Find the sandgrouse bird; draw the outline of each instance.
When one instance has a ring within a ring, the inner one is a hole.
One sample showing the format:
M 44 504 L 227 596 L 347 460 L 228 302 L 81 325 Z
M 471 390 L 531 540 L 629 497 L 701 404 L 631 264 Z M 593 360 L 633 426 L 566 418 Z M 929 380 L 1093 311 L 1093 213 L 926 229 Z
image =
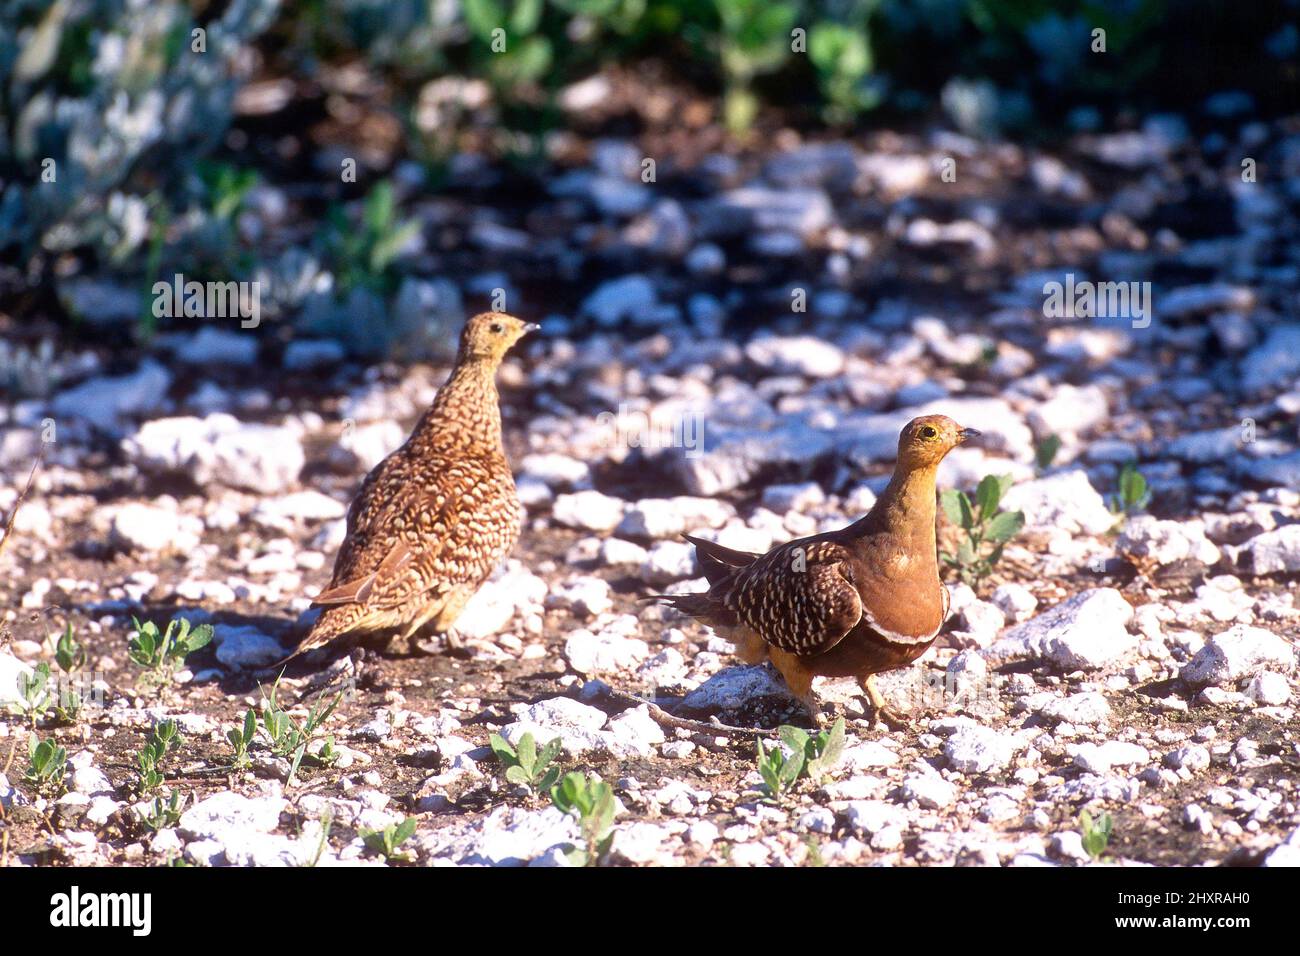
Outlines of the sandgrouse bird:
M 438 634 L 449 630 L 471 596 L 516 543 L 521 525 L 521 509 L 504 449 L 495 374 L 506 352 L 524 335 L 538 327 L 502 313 L 483 313 L 470 318 L 463 330 L 453 371 L 405 443 L 370 471 L 347 513 L 346 536 L 337 556 L 330 585 L 313 600 L 325 609 L 291 657 L 345 636 L 390 631 L 408 639 L 428 622 Z
M 711 587 L 703 593 L 661 597 L 676 608 L 709 625 L 737 645 L 738 655 L 749 664 L 769 658 L 816 721 L 818 712 L 811 690 L 813 676 L 856 677 L 879 718 L 902 724 L 887 708 L 872 681 L 873 674 L 909 665 L 930 647 L 947 616 L 950 595 L 939 579 L 936 536 L 936 470 L 950 449 L 979 433 L 940 415 L 915 418 L 901 432 L 893 478 L 868 514 L 844 529 L 793 540 L 761 555 L 729 549 L 688 535 Z

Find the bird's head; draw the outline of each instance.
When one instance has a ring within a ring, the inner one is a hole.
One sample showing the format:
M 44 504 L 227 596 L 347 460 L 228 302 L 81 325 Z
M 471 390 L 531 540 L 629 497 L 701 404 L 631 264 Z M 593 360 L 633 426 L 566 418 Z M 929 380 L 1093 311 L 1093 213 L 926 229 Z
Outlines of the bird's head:
M 898 448 L 898 464 L 908 470 L 916 468 L 936 466 L 956 446 L 981 434 L 976 430 L 962 427 L 949 417 L 942 415 L 929 415 L 913 419 L 901 430 Z
M 535 323 L 526 322 L 506 313 L 496 312 L 479 313 L 469 319 L 461 335 L 460 348 L 461 357 L 465 359 L 487 360 L 495 364 L 500 362 L 508 350 L 524 335 L 539 328 Z

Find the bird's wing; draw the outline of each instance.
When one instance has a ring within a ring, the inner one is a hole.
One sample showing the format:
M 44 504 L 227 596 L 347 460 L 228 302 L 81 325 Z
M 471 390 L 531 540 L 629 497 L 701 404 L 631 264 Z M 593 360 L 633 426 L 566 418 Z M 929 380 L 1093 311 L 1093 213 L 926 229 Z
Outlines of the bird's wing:
M 835 541 L 790 541 L 732 575 L 719 596 L 723 604 L 771 645 L 788 652 L 808 656 L 824 653 L 843 639 L 862 618 L 862 604 L 849 570 L 850 553 Z
M 401 605 L 422 592 L 440 592 L 454 586 L 479 582 L 491 571 L 511 542 L 491 509 L 501 504 L 503 488 L 491 469 L 480 462 L 462 460 L 440 463 L 434 488 L 417 488 L 411 481 L 389 480 L 367 481 L 349 514 L 349 532 L 345 548 L 341 549 L 332 586 L 316 597 L 314 604 L 364 603 L 377 609 Z

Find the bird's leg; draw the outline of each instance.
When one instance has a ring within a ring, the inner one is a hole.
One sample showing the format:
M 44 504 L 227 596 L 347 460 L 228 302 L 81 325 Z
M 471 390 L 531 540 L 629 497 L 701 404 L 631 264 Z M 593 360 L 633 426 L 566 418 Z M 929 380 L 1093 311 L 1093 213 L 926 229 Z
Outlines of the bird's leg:
M 807 668 L 798 657 L 773 647 L 769 649 L 770 659 L 783 678 L 792 695 L 804 706 L 814 727 L 818 729 L 821 725 L 820 708 L 812 689 L 813 671 Z
M 892 729 L 901 730 L 908 728 L 908 722 L 887 705 L 883 697 L 874 683 L 874 673 L 859 680 L 859 685 L 866 695 L 871 707 L 871 721 L 872 725 L 878 719 Z

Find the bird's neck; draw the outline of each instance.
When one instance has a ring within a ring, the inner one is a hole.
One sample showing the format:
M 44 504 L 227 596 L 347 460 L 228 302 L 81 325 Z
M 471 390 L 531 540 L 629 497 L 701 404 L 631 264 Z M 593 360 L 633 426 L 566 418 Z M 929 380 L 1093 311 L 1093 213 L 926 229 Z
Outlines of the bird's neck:
M 488 358 L 461 358 L 412 433 L 409 444 L 429 450 L 471 448 L 498 450 L 502 447 L 502 430 L 498 394 L 495 381 L 496 362 Z
M 909 539 L 924 553 L 933 553 L 936 546 L 936 475 L 938 464 L 908 468 L 897 467 L 888 485 L 869 513 L 850 527 L 860 536 L 885 533 Z

